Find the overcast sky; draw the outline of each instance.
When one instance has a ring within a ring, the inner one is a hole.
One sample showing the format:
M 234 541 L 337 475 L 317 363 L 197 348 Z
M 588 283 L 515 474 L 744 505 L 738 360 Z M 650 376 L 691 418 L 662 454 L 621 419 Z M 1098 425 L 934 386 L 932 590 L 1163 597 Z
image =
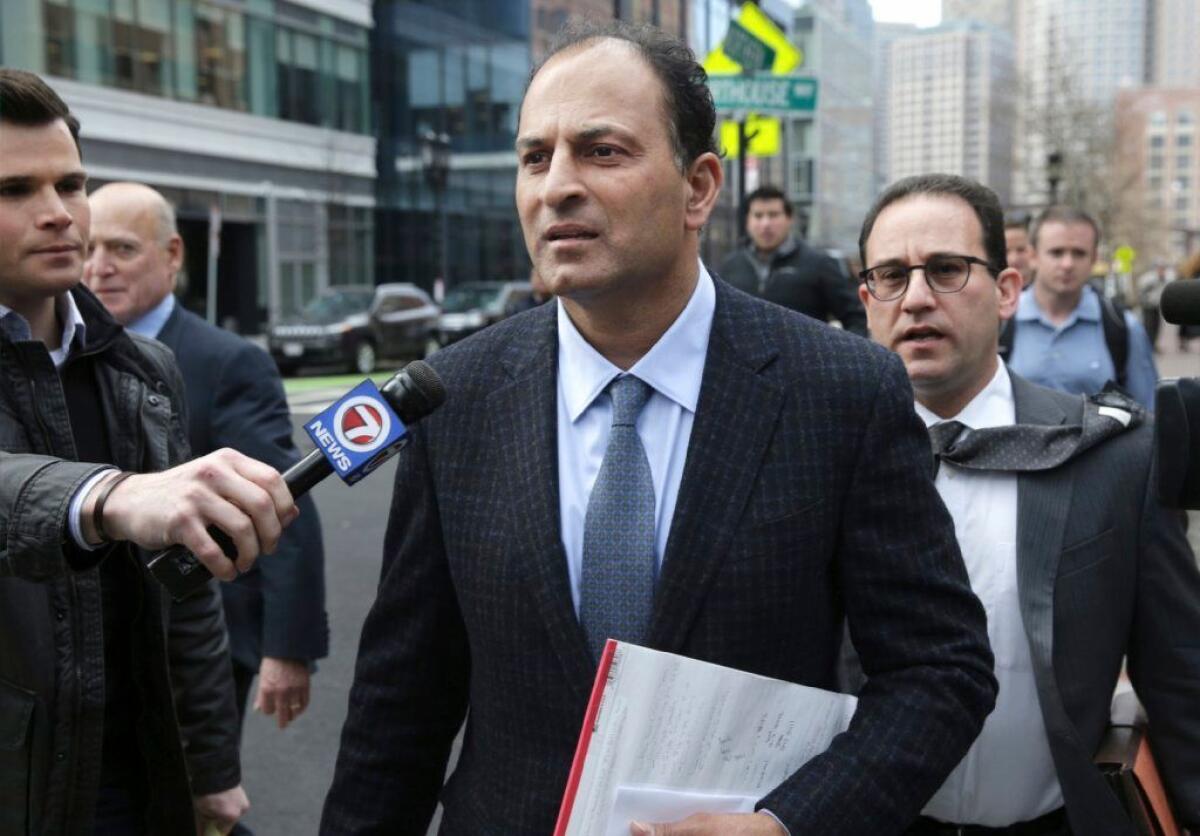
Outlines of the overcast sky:
M 941 14 L 941 0 L 870 0 L 875 19 L 882 22 L 903 22 L 912 23 L 922 26 L 931 26 L 940 22 Z

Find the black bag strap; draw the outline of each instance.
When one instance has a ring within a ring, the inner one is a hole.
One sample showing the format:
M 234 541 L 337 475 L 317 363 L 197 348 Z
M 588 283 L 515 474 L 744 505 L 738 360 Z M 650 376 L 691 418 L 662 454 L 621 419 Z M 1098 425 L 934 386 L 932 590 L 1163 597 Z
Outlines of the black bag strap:
M 1015 314 L 1002 324 L 999 336 L 999 343 L 998 352 L 1000 356 L 1006 363 L 1010 361 L 1015 338 L 1016 324 L 1016 317 Z
M 1129 328 L 1125 319 L 1123 307 L 1107 297 L 1100 295 L 1101 319 L 1106 344 L 1115 369 L 1117 384 L 1123 388 L 1126 386 L 1129 349 Z

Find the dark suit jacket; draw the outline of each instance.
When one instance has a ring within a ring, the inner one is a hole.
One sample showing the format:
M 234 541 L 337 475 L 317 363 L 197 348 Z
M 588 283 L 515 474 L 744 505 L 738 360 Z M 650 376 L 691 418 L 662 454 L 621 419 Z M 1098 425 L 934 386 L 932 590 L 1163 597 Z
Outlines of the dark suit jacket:
M 227 446 L 283 471 L 300 458 L 292 439 L 293 428 L 279 374 L 270 356 L 247 341 L 208 322 L 177 305 L 157 338 L 173 350 L 184 378 L 189 414 L 189 434 L 193 455 L 202 455 Z M 328 624 L 325 610 L 324 563 L 320 521 L 311 498 L 300 499 L 301 514 L 284 534 L 275 554 L 263 557 L 249 573 L 221 586 L 234 662 L 256 671 L 263 656 L 308 661 L 328 655 Z
M 1017 551 L 1020 604 L 1033 661 L 1041 709 L 1074 833 L 1094 836 L 1134 832 L 1092 761 L 1109 718 L 1111 697 L 1125 656 L 1134 688 L 1148 713 L 1151 745 L 1181 825 L 1200 828 L 1200 577 L 1177 512 L 1165 510 L 1156 501 L 1152 473 L 1152 426 L 1146 425 L 1112 438 L 1056 470 L 1019 475 Z M 1017 420 L 1022 423 L 1055 425 L 1081 420 L 1083 398 L 1046 389 L 1012 375 Z
M 900 361 L 876 346 L 718 283 L 716 310 L 694 426 L 646 644 L 652 647 L 821 688 L 833 688 L 844 616 L 872 676 L 848 733 L 761 801 L 797 834 L 897 833 L 912 819 L 976 736 L 995 696 L 982 607 L 970 591 L 949 518 L 929 479 L 930 450 Z M 443 833 L 545 835 L 553 830 L 596 666 L 573 608 L 560 530 L 556 454 L 556 313 L 547 305 L 511 318 L 430 358 L 450 391 L 445 405 L 415 428 L 411 445 L 400 457 L 378 598 L 366 622 L 334 781 L 322 821 L 322 834 L 423 834 L 434 809 L 452 740 L 470 706 L 462 757 L 444 790 Z

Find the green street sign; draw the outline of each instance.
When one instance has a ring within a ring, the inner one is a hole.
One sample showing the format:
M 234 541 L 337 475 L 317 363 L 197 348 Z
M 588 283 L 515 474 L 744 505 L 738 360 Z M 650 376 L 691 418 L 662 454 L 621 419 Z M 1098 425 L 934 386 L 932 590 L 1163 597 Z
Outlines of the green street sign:
M 817 79 L 774 76 L 743 77 L 739 76 L 710 76 L 708 82 L 716 109 L 722 111 L 735 110 L 813 112 L 816 107 L 818 84 Z
M 776 53 L 772 47 L 755 36 L 735 20 L 730 22 L 723 44 L 723 49 L 726 55 L 739 64 L 746 71 L 770 70 L 775 61 Z

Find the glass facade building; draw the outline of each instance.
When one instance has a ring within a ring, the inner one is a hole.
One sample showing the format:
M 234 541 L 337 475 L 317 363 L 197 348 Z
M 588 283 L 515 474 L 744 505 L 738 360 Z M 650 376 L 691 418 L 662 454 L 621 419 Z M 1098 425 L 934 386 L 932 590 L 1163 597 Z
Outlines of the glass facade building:
M 727 0 L 428 0 L 421 2 L 375 1 L 371 78 L 378 133 L 376 236 L 376 275 L 383 281 L 410 281 L 429 289 L 443 272 L 447 287 L 462 281 L 525 279 L 530 267 L 515 207 L 515 141 L 520 103 L 532 65 L 544 55 L 555 33 L 573 17 L 612 18 L 649 22 L 687 38 L 701 57 L 723 36 L 733 4 Z M 430 135 L 447 137 L 451 149 L 449 169 L 444 188 L 422 160 L 422 145 Z
M 266 321 L 290 314 L 330 283 L 373 283 L 374 127 L 371 120 L 368 47 L 372 23 L 369 0 L 5 0 L 0 23 L 0 64 L 32 70 L 45 77 L 80 117 L 85 161 L 95 183 L 127 178 L 151 184 L 175 201 L 188 254 L 181 295 L 185 305 L 203 312 L 210 255 L 218 255 L 218 320 L 255 333 Z M 208 246 L 210 228 L 220 223 L 219 251 Z

